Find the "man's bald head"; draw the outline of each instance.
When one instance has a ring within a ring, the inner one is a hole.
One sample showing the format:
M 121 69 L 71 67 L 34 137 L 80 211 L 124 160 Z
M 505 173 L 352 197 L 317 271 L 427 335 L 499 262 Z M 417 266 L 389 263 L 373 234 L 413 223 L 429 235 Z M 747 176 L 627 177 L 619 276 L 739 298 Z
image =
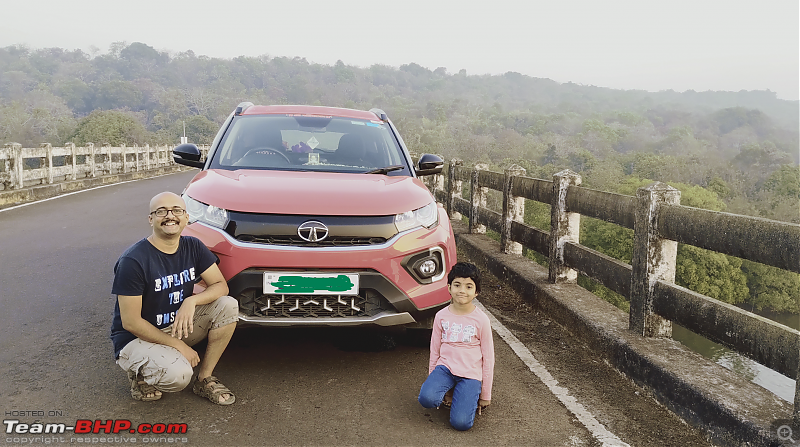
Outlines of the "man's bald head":
M 149 207 L 150 211 L 152 212 L 161 207 L 171 209 L 176 206 L 180 206 L 180 207 L 185 209 L 186 206 L 184 200 L 178 195 L 174 193 L 170 192 L 162 192 L 153 197 L 150 202 Z

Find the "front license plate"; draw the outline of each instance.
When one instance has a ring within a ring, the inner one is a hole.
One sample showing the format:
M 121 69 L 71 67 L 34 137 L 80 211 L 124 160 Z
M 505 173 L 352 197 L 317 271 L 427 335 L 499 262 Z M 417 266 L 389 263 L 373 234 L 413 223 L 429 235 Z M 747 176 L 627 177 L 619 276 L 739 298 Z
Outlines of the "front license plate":
M 327 273 L 264 272 L 264 294 L 293 294 L 316 295 L 357 295 L 359 288 L 359 274 Z

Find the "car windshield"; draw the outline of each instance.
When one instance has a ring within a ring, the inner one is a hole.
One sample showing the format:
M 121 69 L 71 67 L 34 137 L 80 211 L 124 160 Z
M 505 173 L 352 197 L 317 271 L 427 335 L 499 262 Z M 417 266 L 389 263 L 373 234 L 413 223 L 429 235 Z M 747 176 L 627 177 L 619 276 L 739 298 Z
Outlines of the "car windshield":
M 338 117 L 305 115 L 246 115 L 235 117 L 213 156 L 210 168 L 231 170 L 244 169 L 289 170 L 364 173 L 380 168 L 399 165 L 404 168 L 392 171 L 386 175 L 410 175 L 408 164 L 388 124 L 377 120 L 373 121 Z

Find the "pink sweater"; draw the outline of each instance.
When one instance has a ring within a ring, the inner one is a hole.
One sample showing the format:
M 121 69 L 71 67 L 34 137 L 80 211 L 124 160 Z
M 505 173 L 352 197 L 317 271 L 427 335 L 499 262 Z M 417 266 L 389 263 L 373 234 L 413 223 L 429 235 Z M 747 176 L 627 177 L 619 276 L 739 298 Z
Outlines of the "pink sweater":
M 461 377 L 482 381 L 480 399 L 491 400 L 491 392 L 493 380 L 493 372 L 495 360 L 491 326 L 487 315 L 476 307 L 474 311 L 466 315 L 457 315 L 451 312 L 449 306 L 440 310 L 435 316 L 430 348 L 429 374 L 439 365 L 445 365 L 452 374 Z

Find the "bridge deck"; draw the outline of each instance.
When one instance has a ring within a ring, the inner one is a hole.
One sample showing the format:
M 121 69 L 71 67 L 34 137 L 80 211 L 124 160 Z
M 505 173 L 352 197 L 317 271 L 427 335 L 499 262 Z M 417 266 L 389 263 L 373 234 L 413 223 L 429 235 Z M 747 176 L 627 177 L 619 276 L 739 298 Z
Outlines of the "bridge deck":
M 598 445 L 591 435 L 500 338 L 496 336 L 497 364 L 493 405 L 469 433 L 458 433 L 447 426 L 447 410 L 424 410 L 415 400 L 426 371 L 427 348 L 404 344 L 391 351 L 362 352 L 352 340 L 353 333 L 328 330 L 240 330 L 216 372 L 239 397 L 233 407 L 216 407 L 185 390 L 151 404 L 131 401 L 124 375 L 112 362 L 108 334 L 113 303 L 110 291 L 113 263 L 127 246 L 150 232 L 145 209 L 150 197 L 163 190 L 180 192 L 194 172 L 189 172 L 94 190 L 20 208 L 0 212 L 0 241 L 4 268 L 0 270 L 0 327 L 5 328 L 0 343 L 0 392 L 6 419 L 73 424 L 76 419 L 129 419 L 134 423 L 188 423 L 188 445 L 275 445 L 298 444 L 415 445 L 463 444 L 468 445 Z M 514 333 L 558 381 L 606 428 L 631 445 L 709 445 L 703 435 L 687 426 L 596 356 L 546 315 L 528 306 L 506 286 L 488 276 L 481 302 Z M 45 416 L 17 417 L 14 412 L 43 411 Z

